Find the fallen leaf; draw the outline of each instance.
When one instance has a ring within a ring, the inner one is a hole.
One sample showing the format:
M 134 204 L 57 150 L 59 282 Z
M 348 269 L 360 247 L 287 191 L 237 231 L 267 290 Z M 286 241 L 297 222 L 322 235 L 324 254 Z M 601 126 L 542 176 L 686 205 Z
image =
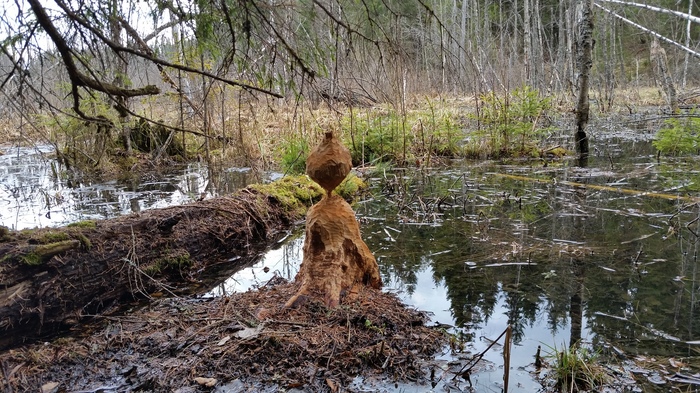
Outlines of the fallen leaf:
M 213 378 L 201 377 L 197 377 L 193 380 L 198 384 L 205 387 L 213 387 L 218 383 L 217 379 Z
M 231 338 L 230 336 L 226 336 L 217 343 L 217 346 L 222 346 L 226 344 Z
M 326 378 L 326 382 L 329 387 L 332 390 L 330 391 L 334 393 L 338 392 L 338 384 L 332 380 L 328 378 Z
M 52 393 L 57 392 L 60 385 L 60 383 L 56 382 L 49 382 L 41 386 L 41 393 Z
M 256 326 L 258 327 L 252 328 L 246 328 L 242 330 L 235 333 L 235 334 L 238 338 L 245 339 L 257 336 L 261 331 L 263 326 L 261 325 Z

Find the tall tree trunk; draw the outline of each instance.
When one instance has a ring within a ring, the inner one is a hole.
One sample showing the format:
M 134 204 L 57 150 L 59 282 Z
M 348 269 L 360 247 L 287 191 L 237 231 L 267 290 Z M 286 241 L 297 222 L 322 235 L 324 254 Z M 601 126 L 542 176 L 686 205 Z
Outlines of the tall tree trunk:
M 590 72 L 592 65 L 592 53 L 593 41 L 592 37 L 593 29 L 593 0 L 579 0 L 577 5 L 578 9 L 577 38 L 577 63 L 579 75 L 578 76 L 578 95 L 576 111 L 576 123 L 575 138 L 576 150 L 580 158 L 584 158 L 588 156 L 589 152 L 589 141 L 586 132 L 586 127 L 589 120 L 590 109 L 589 98 Z
M 120 96 L 116 97 L 117 103 L 116 108 L 119 114 L 119 118 L 118 125 L 126 153 L 131 153 L 132 148 L 131 143 L 131 128 L 129 124 L 130 117 L 129 112 L 129 97 Z M 113 85 L 122 88 L 126 85 L 125 80 L 128 70 L 128 54 L 124 52 L 120 53 L 115 52 L 112 56 L 114 71 L 114 76 Z M 109 20 L 111 40 L 119 46 L 123 46 L 122 39 L 123 28 L 119 21 L 120 17 L 119 2 L 115 0 L 110 1 L 110 22 Z
M 678 106 L 678 102 L 676 90 L 673 78 L 668 68 L 666 52 L 661 46 L 658 39 L 654 38 L 652 41 L 650 51 L 650 57 L 653 64 L 656 75 L 661 84 L 666 96 L 667 102 L 672 113 L 677 113 L 679 109 Z
M 684 64 L 682 82 L 682 88 L 686 87 L 687 78 L 687 74 L 690 54 L 687 52 L 685 53 Z M 690 47 L 691 22 L 689 18 L 686 25 L 685 47 Z M 692 13 L 694 2 L 695 1 L 691 0 L 689 2 L 688 15 L 692 15 Z
M 534 82 L 532 62 L 532 53 L 531 14 L 530 15 L 531 9 L 530 0 L 524 0 L 523 9 L 523 39 L 524 61 L 526 79 L 528 84 L 532 86 Z

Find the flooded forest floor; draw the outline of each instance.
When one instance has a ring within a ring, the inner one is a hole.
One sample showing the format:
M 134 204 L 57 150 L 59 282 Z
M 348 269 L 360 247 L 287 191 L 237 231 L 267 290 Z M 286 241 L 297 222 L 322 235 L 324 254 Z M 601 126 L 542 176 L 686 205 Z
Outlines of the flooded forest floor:
M 198 392 L 273 392 L 421 392 L 431 390 L 483 392 L 503 391 L 503 370 L 509 370 L 512 391 L 558 391 L 554 376 L 556 358 L 548 354 L 543 370 L 535 369 L 535 351 L 562 351 L 574 336 L 594 352 L 597 370 L 606 374 L 606 386 L 595 389 L 608 392 L 692 391 L 699 386 L 697 304 L 700 275 L 697 271 L 700 242 L 697 157 L 659 157 L 650 144 L 653 127 L 638 129 L 618 124 L 600 126 L 588 165 L 576 164 L 573 158 L 552 159 L 455 162 L 444 168 L 400 168 L 365 174 L 373 192 L 354 209 L 362 225 L 363 238 L 377 258 L 387 287 L 382 291 L 366 289 L 357 300 L 344 300 L 333 310 L 312 301 L 295 310 L 281 307 L 296 291 L 293 274 L 270 262 L 251 291 L 203 297 L 152 282 L 139 301 L 130 296 L 125 307 L 111 313 L 89 316 L 69 332 L 0 352 L 0 391 L 85 392 Z M 180 288 L 196 286 L 199 294 L 239 268 L 255 264 L 254 258 L 236 259 L 246 241 L 220 255 L 216 268 L 229 265 L 229 270 L 213 272 L 196 264 L 175 286 Z M 192 261 L 199 261 L 200 241 L 192 236 L 197 226 L 168 225 L 179 207 L 130 210 L 147 225 L 174 232 Z M 222 205 L 219 197 L 200 201 L 215 215 L 204 217 L 212 241 L 230 244 L 226 239 L 247 226 L 247 218 L 224 228 L 221 217 L 230 217 L 236 206 Z M 260 235 L 243 233 L 239 239 L 264 238 L 266 244 L 248 248 L 248 256 L 258 256 L 300 222 L 301 216 L 280 215 L 274 223 L 257 217 Z M 175 250 L 172 243 L 160 247 L 148 238 L 137 243 L 111 240 L 115 255 L 147 255 L 156 248 Z M 504 347 L 496 337 L 507 326 L 514 327 L 511 367 L 504 366 Z M 79 231 L 95 246 L 94 231 L 115 220 L 96 220 L 96 227 Z M 202 282 L 202 270 L 218 277 Z M 27 238 L 34 242 L 48 227 Z M 37 313 L 42 304 L 23 309 Z M 128 224 L 121 229 L 131 237 Z M 142 248 L 129 254 L 134 244 Z

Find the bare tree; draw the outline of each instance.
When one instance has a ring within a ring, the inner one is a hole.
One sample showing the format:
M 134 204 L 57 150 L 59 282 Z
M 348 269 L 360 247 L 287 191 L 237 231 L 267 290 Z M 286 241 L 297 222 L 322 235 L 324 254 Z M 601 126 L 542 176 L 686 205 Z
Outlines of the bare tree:
M 577 30 L 577 56 L 576 60 L 578 68 L 578 96 L 576 110 L 576 123 L 575 138 L 576 150 L 580 158 L 584 159 L 588 156 L 589 150 L 589 144 L 588 137 L 586 133 L 586 127 L 589 120 L 590 107 L 589 98 L 589 85 L 590 71 L 592 66 L 593 28 L 593 0 L 578 0 L 577 5 L 577 17 L 578 21 Z

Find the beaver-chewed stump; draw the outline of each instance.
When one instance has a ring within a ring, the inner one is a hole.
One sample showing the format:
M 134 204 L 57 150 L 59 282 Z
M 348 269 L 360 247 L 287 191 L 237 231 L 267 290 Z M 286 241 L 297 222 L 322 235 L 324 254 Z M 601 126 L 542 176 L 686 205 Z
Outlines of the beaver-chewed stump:
M 310 154 L 306 161 L 306 172 L 309 177 L 323 188 L 328 195 L 342 182 L 349 173 L 352 167 L 351 155 L 348 149 L 344 146 L 334 137 L 332 132 L 327 132 L 324 139 Z
M 323 294 L 326 305 L 333 307 L 338 305 L 341 293 L 357 294 L 360 284 L 381 288 L 381 280 L 376 260 L 367 246 L 361 238 L 359 225 L 349 204 L 339 195 L 324 198 L 307 212 L 306 236 L 303 251 L 303 260 L 296 280 L 301 286 L 297 294 L 287 302 L 288 307 L 316 291 Z
M 310 208 L 307 214 L 305 239 L 302 262 L 296 281 L 300 286 L 298 292 L 287 302 L 286 306 L 294 306 L 308 296 L 318 295 L 322 297 L 326 305 L 332 307 L 337 306 L 343 293 L 354 296 L 358 293 L 362 285 L 381 288 L 381 280 L 376 260 L 361 237 L 359 225 L 349 204 L 340 196 L 332 194 L 332 190 L 346 177 L 351 168 L 351 159 L 349 151 L 329 132 L 322 143 L 312 152 L 307 160 L 307 174 L 327 191 L 320 202 Z

